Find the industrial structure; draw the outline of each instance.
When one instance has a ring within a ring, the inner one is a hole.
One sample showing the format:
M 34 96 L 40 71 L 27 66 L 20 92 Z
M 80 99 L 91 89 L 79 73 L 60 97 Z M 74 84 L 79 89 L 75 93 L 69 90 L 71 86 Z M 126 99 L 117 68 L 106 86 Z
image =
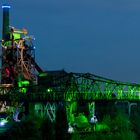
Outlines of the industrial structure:
M 28 34 L 27 29 L 17 29 L 9 25 L 9 13 L 10 5 L 3 5 L 3 28 L 1 46 L 1 66 L 0 101 L 0 112 L 9 112 L 12 114 L 14 121 L 19 121 L 18 116 L 20 112 L 24 112 L 26 114 L 33 112 L 38 114 L 41 116 L 48 116 L 51 121 L 55 121 L 56 115 L 56 111 L 59 107 L 60 103 L 63 103 L 66 109 L 68 122 L 73 123 L 75 122 L 75 113 L 77 112 L 84 113 L 88 118 L 96 114 L 100 115 L 100 110 L 94 110 L 96 105 L 98 109 L 98 104 L 102 105 L 107 104 L 105 101 L 110 101 L 116 103 L 123 101 L 127 102 L 128 108 L 128 113 L 130 114 L 131 108 L 133 105 L 135 106 L 139 105 L 138 101 L 140 100 L 140 84 L 130 83 L 117 81 L 98 76 L 93 74 L 87 73 L 68 73 L 63 70 L 59 71 L 43 71 L 35 61 L 35 49 L 33 43 L 34 38 Z

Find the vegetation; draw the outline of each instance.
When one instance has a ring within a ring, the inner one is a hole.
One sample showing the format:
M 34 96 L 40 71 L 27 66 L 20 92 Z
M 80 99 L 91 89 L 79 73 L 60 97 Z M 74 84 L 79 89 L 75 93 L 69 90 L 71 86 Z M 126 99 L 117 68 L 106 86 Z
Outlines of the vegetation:
M 24 120 L 20 122 L 16 123 L 13 123 L 11 127 L 4 133 L 0 137 L 0 139 L 11 140 L 60 140 L 58 139 L 65 140 L 77 140 L 81 139 L 86 140 L 139 140 L 140 138 L 140 118 L 138 114 L 129 117 L 121 113 L 119 113 L 114 117 L 115 116 L 106 115 L 103 117 L 102 121 L 98 123 L 95 130 L 88 133 L 82 133 L 78 131 L 73 132 L 75 133 L 69 134 L 67 133 L 68 127 L 66 119 L 66 112 L 64 108 L 60 105 L 56 113 L 56 122 L 52 122 L 47 118 L 41 118 L 34 116 L 29 116 Z M 104 125 L 104 129 L 102 129 L 103 127 Z
M 62 104 L 61 103 L 56 112 L 56 122 L 52 122 L 46 117 L 38 117 L 35 115 L 29 116 L 25 118 L 25 119 L 20 122 L 14 122 L 8 130 L 0 136 L 0 139 L 9 140 L 58 140 L 56 139 L 60 140 L 61 138 L 61 140 L 70 138 L 71 137 L 67 135 L 68 125 L 66 117 L 66 111 Z
M 101 129 L 100 131 L 96 131 L 93 133 L 88 134 L 88 133 L 84 135 L 84 136 L 79 133 L 75 134 L 73 134 L 72 140 L 80 139 L 89 140 L 139 140 L 138 135 L 139 137 L 139 133 L 136 132 L 138 131 L 133 131 L 136 130 L 133 128 L 136 128 L 136 124 L 137 124 L 138 127 L 138 123 L 136 123 L 136 121 L 136 120 L 132 122 L 132 120 L 128 118 L 128 116 L 123 115 L 125 114 L 119 114 L 117 115 L 116 116 L 112 118 L 111 116 L 107 115 L 105 115 L 101 123 L 101 124 L 105 124 L 106 127 L 107 125 L 106 129 Z M 96 128 L 98 125 L 97 123 L 97 125 Z M 135 122 L 135 125 L 134 123 Z M 139 129 L 138 132 L 139 130 L 140 131 Z

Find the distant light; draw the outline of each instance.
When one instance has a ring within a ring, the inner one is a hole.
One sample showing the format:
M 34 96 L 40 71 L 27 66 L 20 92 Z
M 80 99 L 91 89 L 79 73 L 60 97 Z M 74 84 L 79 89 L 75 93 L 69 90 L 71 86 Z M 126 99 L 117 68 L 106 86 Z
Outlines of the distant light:
M 71 126 L 69 126 L 68 131 L 68 133 L 73 133 L 74 131 L 73 127 Z
M 0 122 L 0 126 L 4 126 L 6 124 L 4 122 Z
M 49 89 L 47 89 L 48 92 L 52 92 L 51 91 L 50 87 Z
M 8 121 L 4 119 L 0 121 L 0 126 L 4 126 Z
M 10 6 L 8 5 L 2 5 L 2 8 L 8 8 L 9 10 Z
M 97 120 L 96 116 L 92 116 L 90 120 L 90 123 L 97 123 L 98 120 Z

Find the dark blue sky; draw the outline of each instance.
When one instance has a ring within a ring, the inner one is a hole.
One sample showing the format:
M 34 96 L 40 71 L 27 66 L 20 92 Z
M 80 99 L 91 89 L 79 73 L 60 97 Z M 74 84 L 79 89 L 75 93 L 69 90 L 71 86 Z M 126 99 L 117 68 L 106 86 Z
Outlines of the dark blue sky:
M 88 72 L 116 80 L 126 81 L 140 83 L 140 0 L 115 0 L 117 1 L 109 0 L 21 0 L 2 0 L 1 3 L 5 2 L 9 2 L 11 6 L 10 13 L 10 21 L 11 25 L 20 28 L 24 27 L 28 29 L 30 33 L 35 36 L 36 55 L 36 59 L 40 66 L 45 70 L 51 70 L 64 69 L 69 72 Z M 2 21 L 2 9 L 0 9 L 0 16 Z

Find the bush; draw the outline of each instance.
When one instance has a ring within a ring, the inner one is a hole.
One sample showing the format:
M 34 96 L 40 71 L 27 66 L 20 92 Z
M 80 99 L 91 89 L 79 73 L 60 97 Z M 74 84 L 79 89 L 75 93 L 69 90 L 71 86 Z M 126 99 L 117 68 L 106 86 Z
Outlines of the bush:
M 34 120 L 29 118 L 25 120 L 17 123 L 13 123 L 10 129 L 6 132 L 7 138 L 9 140 L 25 140 L 23 139 L 30 140 L 36 140 L 40 139 L 40 130 L 39 130 L 37 122 Z

